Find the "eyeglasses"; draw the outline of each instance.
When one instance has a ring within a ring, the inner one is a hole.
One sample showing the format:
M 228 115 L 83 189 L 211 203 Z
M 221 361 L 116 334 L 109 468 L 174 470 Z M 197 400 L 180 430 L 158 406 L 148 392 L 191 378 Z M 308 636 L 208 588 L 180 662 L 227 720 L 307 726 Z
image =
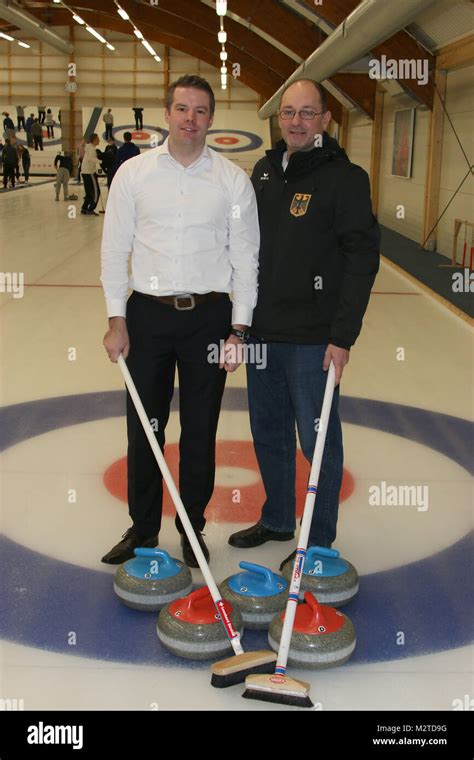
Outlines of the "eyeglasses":
M 295 109 L 287 108 L 280 111 L 279 114 L 280 118 L 284 120 L 289 120 L 294 118 L 297 113 L 301 119 L 306 120 L 310 120 L 314 119 L 318 115 L 320 115 L 325 112 L 316 112 L 310 109 L 303 109 L 297 112 L 296 111 Z

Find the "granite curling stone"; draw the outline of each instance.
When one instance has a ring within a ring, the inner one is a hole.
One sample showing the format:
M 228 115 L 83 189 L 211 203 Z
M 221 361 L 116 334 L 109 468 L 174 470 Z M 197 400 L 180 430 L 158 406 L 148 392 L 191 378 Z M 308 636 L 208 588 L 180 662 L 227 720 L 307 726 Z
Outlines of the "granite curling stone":
M 307 551 L 301 579 L 300 592 L 302 598 L 304 591 L 309 591 L 315 595 L 320 603 L 337 607 L 343 606 L 352 600 L 357 594 L 359 587 L 359 577 L 356 569 L 350 562 L 341 558 L 337 550 L 318 546 L 310 546 Z M 282 574 L 286 580 L 291 581 L 293 569 L 293 561 L 288 561 L 283 565 Z
M 157 548 L 135 548 L 135 557 L 121 565 L 116 572 L 114 586 L 115 593 L 125 605 L 138 610 L 149 611 L 157 611 L 162 609 L 166 604 L 187 594 L 192 590 L 192 576 L 188 567 L 180 561 L 171 557 L 167 552 Z
M 213 659 L 233 652 L 231 643 L 207 586 L 194 591 L 187 596 L 171 603 L 162 609 L 158 617 L 157 628 L 158 637 L 164 646 L 175 655 L 188 659 L 200 660 Z M 242 635 L 243 631 L 243 623 L 242 616 L 237 607 L 233 605 L 227 600 L 223 600 L 225 610 L 231 621 L 235 631 Z
M 291 666 L 312 669 L 325 669 L 339 665 L 347 661 L 355 649 L 356 641 L 355 629 L 351 621 L 345 614 L 334 608 L 320 604 L 312 593 L 306 592 L 304 596 L 304 601 L 297 606 L 287 662 Z M 277 652 L 279 648 L 285 612 L 275 616 L 270 626 L 268 640 L 272 649 Z
M 223 598 L 236 605 L 242 614 L 245 628 L 257 630 L 269 629 L 268 628 L 275 614 L 285 609 L 288 591 L 288 583 L 283 577 L 274 573 L 269 569 L 260 565 L 242 561 L 238 566 L 245 571 L 229 577 L 220 584 L 219 588 Z

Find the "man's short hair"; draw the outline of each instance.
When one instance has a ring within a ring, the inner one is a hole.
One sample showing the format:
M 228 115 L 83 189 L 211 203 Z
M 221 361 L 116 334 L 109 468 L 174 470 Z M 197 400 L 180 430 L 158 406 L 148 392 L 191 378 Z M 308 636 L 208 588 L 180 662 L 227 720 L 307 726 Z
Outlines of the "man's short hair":
M 304 78 L 300 80 L 296 80 L 287 86 L 284 90 L 281 96 L 280 101 L 280 107 L 283 96 L 288 89 L 297 81 L 305 81 L 309 82 L 314 85 L 315 89 L 318 91 L 320 98 L 322 110 L 325 113 L 328 109 L 328 100 L 326 91 L 322 85 L 315 81 L 307 78 Z
M 165 104 L 166 109 L 170 111 L 173 101 L 175 89 L 178 87 L 199 89 L 205 91 L 209 95 L 210 107 L 210 116 L 213 116 L 215 109 L 215 97 L 212 88 L 206 80 L 196 75 L 184 75 L 170 85 L 168 89 Z
M 130 142 L 132 139 L 132 133 L 127 131 L 128 132 L 125 132 L 123 136 L 125 142 Z

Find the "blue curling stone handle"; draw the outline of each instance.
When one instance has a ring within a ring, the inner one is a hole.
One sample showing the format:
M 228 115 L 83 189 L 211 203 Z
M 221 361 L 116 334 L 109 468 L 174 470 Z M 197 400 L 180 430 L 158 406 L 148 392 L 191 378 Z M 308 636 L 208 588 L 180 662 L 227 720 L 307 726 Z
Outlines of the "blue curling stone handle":
M 131 576 L 145 580 L 161 580 L 175 576 L 180 572 L 183 566 L 180 562 L 172 558 L 166 551 L 156 548 L 136 548 L 134 551 L 135 557 L 125 563 L 125 569 Z
M 311 576 L 334 577 L 341 575 L 348 571 L 349 567 L 347 562 L 339 556 L 339 551 L 325 547 L 312 546 L 307 549 L 303 572 Z
M 267 597 L 276 595 L 285 590 L 288 586 L 287 581 L 281 576 L 274 573 L 269 569 L 263 566 L 248 562 L 243 561 L 238 564 L 245 571 L 229 577 L 228 584 L 233 591 L 246 597 Z

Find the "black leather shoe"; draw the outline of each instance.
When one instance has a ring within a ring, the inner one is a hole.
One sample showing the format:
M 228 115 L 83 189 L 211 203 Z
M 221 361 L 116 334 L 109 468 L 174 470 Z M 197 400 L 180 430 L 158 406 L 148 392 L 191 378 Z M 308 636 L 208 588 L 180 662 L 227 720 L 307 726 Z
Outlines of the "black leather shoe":
M 181 545 L 183 553 L 183 558 L 186 565 L 193 568 L 198 568 L 199 564 L 195 556 L 194 552 L 186 535 L 187 534 L 181 534 Z M 202 550 L 207 563 L 210 557 L 209 551 L 200 532 L 196 531 L 196 537 Z
M 228 542 L 230 545 L 238 548 L 252 548 L 263 544 L 270 540 L 277 541 L 288 541 L 294 539 L 294 532 L 285 532 L 273 531 L 264 527 L 259 523 L 249 528 L 233 534 L 229 537 Z
M 120 564 L 134 557 L 134 549 L 139 547 L 152 548 L 158 546 L 158 536 L 146 537 L 142 537 L 138 535 L 133 525 L 123 535 L 122 540 L 111 549 L 107 554 L 102 557 L 101 562 L 108 564 Z

